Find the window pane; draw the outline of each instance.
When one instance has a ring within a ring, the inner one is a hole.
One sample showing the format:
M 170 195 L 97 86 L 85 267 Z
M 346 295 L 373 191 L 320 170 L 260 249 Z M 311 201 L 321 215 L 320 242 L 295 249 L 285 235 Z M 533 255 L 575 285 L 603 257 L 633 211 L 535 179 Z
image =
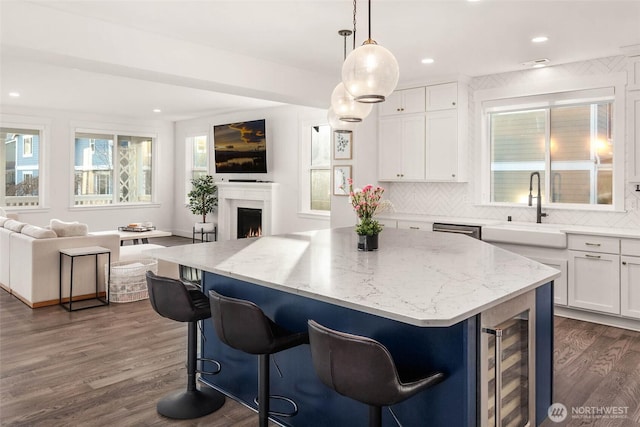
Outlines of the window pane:
M 85 134 L 77 133 L 75 138 L 74 173 L 74 205 L 101 205 L 113 203 L 113 136 L 98 134 Z
M 330 166 L 331 146 L 331 127 L 328 125 L 322 125 L 320 126 L 315 126 L 311 127 L 312 136 L 311 139 L 311 166 Z
M 119 187 L 119 195 L 118 199 L 120 203 L 151 202 L 152 190 L 152 139 L 148 137 L 118 136 Z
M 197 137 L 191 138 L 193 142 L 192 150 L 193 154 L 193 158 L 192 163 L 193 169 L 207 169 L 207 136 L 197 136 Z
M 551 189 L 551 201 L 562 203 L 601 204 L 612 204 L 612 178 L 613 142 L 610 136 L 611 125 L 610 121 L 611 103 L 606 103 L 552 108 L 550 112 L 551 128 L 550 150 L 552 182 Z
M 541 190 L 544 194 L 545 143 L 546 125 L 546 110 L 533 110 L 529 111 L 495 113 L 490 115 L 491 161 L 491 202 L 527 203 L 529 191 L 529 178 L 532 171 L 540 171 L 542 179 Z
M 330 189 L 331 177 L 330 170 L 326 169 L 319 169 L 315 170 L 311 170 L 311 210 L 330 210 L 330 205 L 331 187 Z
M 39 206 L 39 200 L 40 131 L 32 129 L 19 129 L 2 127 L 0 131 L 0 138 L 2 145 L 0 151 L 4 160 L 0 165 L 0 171 L 2 175 L 0 189 L 0 206 Z

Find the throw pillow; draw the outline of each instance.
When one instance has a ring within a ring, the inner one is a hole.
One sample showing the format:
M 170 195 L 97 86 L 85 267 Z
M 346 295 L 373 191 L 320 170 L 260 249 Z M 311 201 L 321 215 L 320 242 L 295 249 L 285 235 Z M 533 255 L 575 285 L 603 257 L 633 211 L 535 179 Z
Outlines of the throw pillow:
M 18 233 L 21 232 L 22 228 L 28 224 L 22 222 L 11 219 L 8 219 L 4 224 L 4 228 Z
M 76 222 L 65 222 L 55 219 L 51 219 L 50 223 L 50 227 L 53 232 L 59 237 L 63 237 L 86 236 L 88 233 L 88 228 L 87 224 Z
M 57 236 L 55 232 L 51 230 L 48 230 L 44 228 L 31 225 L 27 225 L 22 228 L 21 233 L 34 238 L 37 239 L 56 238 Z
M 6 216 L 6 211 L 2 208 L 0 206 L 0 217 L 6 217 L 7 215 Z
M 4 227 L 5 222 L 9 220 L 10 219 L 5 216 L 1 215 L 0 216 L 0 227 Z

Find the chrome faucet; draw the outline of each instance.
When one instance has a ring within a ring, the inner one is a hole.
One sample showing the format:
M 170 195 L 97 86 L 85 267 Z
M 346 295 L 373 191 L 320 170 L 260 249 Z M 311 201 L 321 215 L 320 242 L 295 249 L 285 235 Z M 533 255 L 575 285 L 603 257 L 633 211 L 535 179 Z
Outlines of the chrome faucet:
M 537 198 L 536 213 L 536 223 L 542 223 L 542 217 L 546 217 L 547 215 L 546 213 L 542 213 L 541 208 L 541 190 L 540 175 L 537 171 L 531 173 L 530 177 L 530 181 L 528 201 L 528 206 L 532 206 L 532 200 L 534 196 L 532 195 L 533 187 L 533 177 L 537 176 L 537 193 L 536 200 Z

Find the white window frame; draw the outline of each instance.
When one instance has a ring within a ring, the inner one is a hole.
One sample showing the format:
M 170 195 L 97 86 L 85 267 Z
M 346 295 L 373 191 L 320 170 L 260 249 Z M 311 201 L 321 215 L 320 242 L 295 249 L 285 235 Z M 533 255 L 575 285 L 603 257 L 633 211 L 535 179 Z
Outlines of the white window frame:
M 311 204 L 311 134 L 310 129 L 314 126 L 318 126 L 329 125 L 325 118 L 321 120 L 305 121 L 300 122 L 300 138 L 299 161 L 299 169 L 300 201 L 298 215 L 302 217 L 317 219 L 324 219 L 329 220 L 331 215 L 331 210 L 313 210 L 310 208 Z M 331 174 L 332 161 L 330 157 L 329 164 L 329 169 Z
M 49 178 L 46 159 L 48 158 L 49 152 L 48 142 L 49 136 L 49 131 L 52 120 L 38 117 L 31 117 L 8 115 L 0 114 L 0 127 L 7 128 L 13 128 L 35 130 L 39 131 L 38 166 L 38 206 L 6 206 L 3 197 L 5 196 L 0 196 L 0 204 L 7 212 L 27 210 L 31 212 L 35 211 L 48 209 L 48 186 Z M 4 186 L 4 176 L 0 181 L 0 185 Z
M 70 210 L 112 209 L 117 208 L 143 206 L 160 206 L 156 201 L 158 176 L 158 138 L 157 133 L 132 130 L 125 130 L 107 127 L 100 128 L 71 127 L 71 140 L 70 159 L 71 169 L 69 189 L 70 187 Z M 77 133 L 97 134 L 113 136 L 114 145 L 112 155 L 115 157 L 112 159 L 113 165 L 113 174 L 112 179 L 113 185 L 112 204 L 94 205 L 75 205 L 75 141 Z M 151 202 L 119 202 L 119 182 L 118 178 L 120 171 L 117 159 L 118 147 L 118 138 L 121 136 L 127 136 L 149 138 L 153 140 L 151 161 L 152 167 L 152 187 Z
M 478 169 L 478 180 L 480 187 L 474 202 L 479 205 L 499 207 L 522 207 L 522 203 L 507 203 L 491 202 L 491 153 L 489 129 L 489 113 L 508 110 L 565 105 L 571 105 L 580 101 L 599 100 L 609 96 L 613 104 L 612 125 L 613 123 L 612 136 L 614 141 L 613 160 L 613 203 L 609 205 L 568 204 L 554 203 L 545 205 L 545 209 L 563 209 L 593 211 L 609 211 L 624 212 L 625 159 L 624 155 L 626 143 L 625 135 L 626 85 L 627 78 L 626 73 L 613 73 L 608 75 L 598 76 L 578 77 L 567 79 L 555 79 L 525 86 L 517 86 L 483 90 L 479 90 L 474 93 L 476 117 L 476 139 L 480 141 L 481 153 L 481 165 Z M 546 72 L 550 70 L 541 69 L 536 71 Z M 549 194 L 548 187 L 544 194 Z

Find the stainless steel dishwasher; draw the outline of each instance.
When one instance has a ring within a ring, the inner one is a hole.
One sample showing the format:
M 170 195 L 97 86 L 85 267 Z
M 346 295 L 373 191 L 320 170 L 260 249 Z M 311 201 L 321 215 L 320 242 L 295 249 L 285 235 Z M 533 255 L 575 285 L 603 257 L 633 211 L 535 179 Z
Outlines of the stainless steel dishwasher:
M 481 240 L 481 232 L 482 227 L 478 225 L 465 225 L 461 224 L 441 223 L 434 223 L 432 229 L 433 231 L 442 232 L 455 233 L 467 235 L 473 238 Z

